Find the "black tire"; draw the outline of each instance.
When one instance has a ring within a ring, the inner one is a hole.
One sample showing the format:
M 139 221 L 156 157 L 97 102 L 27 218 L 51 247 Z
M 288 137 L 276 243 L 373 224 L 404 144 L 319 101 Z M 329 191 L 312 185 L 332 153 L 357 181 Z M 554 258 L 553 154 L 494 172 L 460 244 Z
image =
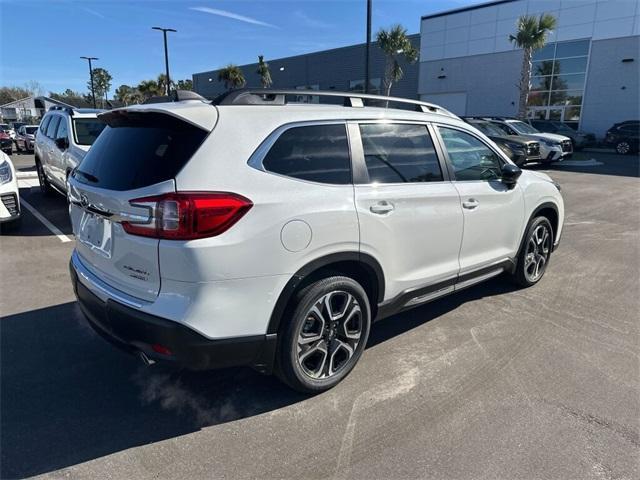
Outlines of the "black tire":
M 36 158 L 36 166 L 38 177 L 41 192 L 45 195 L 50 195 L 53 193 L 53 189 L 46 176 L 42 167 L 40 160 Z
M 629 141 L 625 140 L 621 140 L 616 143 L 615 148 L 616 152 L 623 155 L 630 154 L 634 151 Z
M 281 332 L 276 359 L 276 374 L 282 381 L 295 390 L 306 393 L 317 393 L 330 389 L 346 377 L 357 363 L 366 345 L 371 325 L 371 310 L 367 294 L 359 283 L 349 277 L 333 276 L 315 282 L 304 288 L 292 299 L 291 317 L 286 319 Z M 327 308 L 336 309 L 328 314 Z
M 544 275 L 549 263 L 553 247 L 553 228 L 549 220 L 543 216 L 537 216 L 529 224 L 524 237 L 516 262 L 517 262 L 515 271 L 511 274 L 512 280 L 517 284 L 523 287 L 529 287 L 539 282 Z M 546 231 L 546 236 L 540 232 Z M 534 242 L 535 246 L 530 243 Z M 535 261 L 535 265 L 531 263 Z

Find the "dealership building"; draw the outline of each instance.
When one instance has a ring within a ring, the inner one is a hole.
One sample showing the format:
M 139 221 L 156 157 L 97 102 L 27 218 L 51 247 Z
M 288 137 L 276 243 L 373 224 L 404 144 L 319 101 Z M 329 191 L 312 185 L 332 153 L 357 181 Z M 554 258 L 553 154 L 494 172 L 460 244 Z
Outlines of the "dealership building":
M 425 16 L 421 20 L 420 35 L 411 35 L 411 42 L 420 48 L 420 61 L 414 65 L 402 65 L 406 76 L 391 90 L 394 96 L 417 98 L 439 104 L 460 115 L 513 116 L 517 115 L 518 89 L 523 53 L 509 41 L 509 35 L 515 33 L 517 19 L 522 15 L 548 13 L 557 18 L 557 28 L 549 35 L 547 45 L 534 54 L 532 85 L 528 113 L 531 118 L 562 121 L 601 137 L 614 122 L 640 119 L 640 0 L 498 0 Z M 365 44 L 351 46 L 274 60 L 268 59 L 274 87 L 318 90 L 363 91 Z M 194 90 L 210 99 L 225 91 L 224 84 L 218 80 L 218 70 L 193 74 Z M 371 49 L 371 74 L 372 94 L 380 91 L 384 69 L 384 55 L 374 42 Z M 260 79 L 256 72 L 257 64 L 241 65 L 248 86 L 260 86 Z M 300 101 L 314 101 L 314 97 L 300 95 Z
M 364 91 L 365 67 L 364 63 L 366 47 L 364 43 L 350 46 L 278 59 L 267 59 L 269 66 L 274 88 L 286 88 L 302 90 Z M 193 74 L 193 85 L 196 92 L 208 98 L 213 98 L 225 91 L 224 83 L 218 80 L 219 69 Z M 407 98 L 417 98 L 418 66 L 400 62 L 404 72 L 404 77 L 392 87 L 391 95 Z M 381 94 L 385 64 L 385 58 L 377 43 L 373 42 L 370 49 L 370 93 Z M 258 63 L 240 66 L 248 87 L 260 87 L 260 77 L 256 72 Z M 415 34 L 408 37 L 415 48 L 419 48 L 420 36 Z M 317 97 L 301 95 L 300 101 L 317 101 Z
M 535 53 L 532 72 L 532 92 L 529 98 L 529 117 L 563 121 L 600 136 L 615 122 L 638 119 L 640 115 L 639 81 L 640 63 L 640 2 L 635 0 L 502 0 L 422 17 L 421 26 L 421 54 L 418 91 L 420 98 L 440 104 L 461 115 L 495 115 L 514 116 L 517 112 L 522 53 L 509 42 L 509 34 L 514 33 L 518 17 L 525 14 L 538 15 L 546 12 L 557 18 L 557 28 L 548 38 L 547 46 Z

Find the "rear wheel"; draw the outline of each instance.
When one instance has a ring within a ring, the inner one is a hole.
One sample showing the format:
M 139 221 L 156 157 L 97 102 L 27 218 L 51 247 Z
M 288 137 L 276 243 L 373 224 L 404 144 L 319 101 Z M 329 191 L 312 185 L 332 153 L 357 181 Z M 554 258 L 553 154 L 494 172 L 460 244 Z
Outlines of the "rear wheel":
M 519 285 L 526 287 L 534 285 L 541 279 L 545 272 L 550 259 L 553 242 L 553 232 L 551 224 L 546 217 L 541 216 L 533 219 L 526 232 L 524 241 L 518 256 L 516 269 L 512 276 L 513 280 Z
M 40 160 L 36 160 L 36 166 L 38 177 L 41 192 L 46 195 L 52 194 L 53 190 L 48 180 L 41 164 Z
M 307 393 L 317 393 L 333 387 L 349 374 L 359 359 L 366 345 L 371 323 L 371 310 L 367 295 L 362 286 L 351 278 L 340 276 L 334 276 L 316 282 L 301 290 L 293 301 L 293 313 L 283 332 L 279 346 L 276 372 L 281 380 L 294 389 Z

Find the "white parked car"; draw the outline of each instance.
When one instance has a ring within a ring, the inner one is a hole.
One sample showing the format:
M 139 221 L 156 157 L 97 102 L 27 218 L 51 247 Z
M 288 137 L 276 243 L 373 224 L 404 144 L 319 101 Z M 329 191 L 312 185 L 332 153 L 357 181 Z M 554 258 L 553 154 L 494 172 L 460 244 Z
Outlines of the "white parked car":
M 103 129 L 105 124 L 97 119 L 97 114 L 103 110 L 91 109 L 76 109 L 69 107 L 62 107 L 54 106 L 46 113 L 41 122 L 35 138 L 35 161 L 41 190 L 46 194 L 56 190 L 64 194 L 66 193 L 66 181 L 72 169 L 76 167 L 85 156 L 90 147 Z
M 373 320 L 389 316 L 504 273 L 526 287 L 540 281 L 562 233 L 564 207 L 559 188 L 546 174 L 518 169 L 490 139 L 446 110 L 421 102 L 336 92 L 313 92 L 320 98 L 344 97 L 348 105 L 287 104 L 296 91 L 237 90 L 210 103 L 192 93 L 187 100 L 126 107 L 98 115 L 108 125 L 69 180 L 70 215 L 77 244 L 71 258 L 71 277 L 79 303 L 90 324 L 108 339 L 149 362 L 164 360 L 196 370 L 246 364 L 264 372 L 274 372 L 292 388 L 315 393 L 334 386 L 350 372 L 363 352 Z M 409 104 L 421 111 L 363 106 L 363 100 Z
M 573 155 L 573 144 L 570 138 L 565 136 L 552 133 L 544 133 L 539 131 L 529 124 L 517 119 L 500 117 L 486 117 L 486 119 L 491 121 L 496 124 L 504 130 L 510 135 L 520 135 L 539 141 L 541 158 L 543 163 L 548 163 L 560 161 L 569 158 Z
M 4 152 L 0 152 L 0 223 L 2 223 L 16 220 L 20 218 L 21 212 L 19 197 L 19 192 L 15 169 L 9 157 Z

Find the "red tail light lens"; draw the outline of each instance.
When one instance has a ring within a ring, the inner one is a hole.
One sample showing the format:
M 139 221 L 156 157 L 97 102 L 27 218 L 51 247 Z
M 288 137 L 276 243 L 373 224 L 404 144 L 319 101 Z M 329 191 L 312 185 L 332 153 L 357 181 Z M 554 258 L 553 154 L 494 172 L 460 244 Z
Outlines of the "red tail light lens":
M 122 222 L 123 229 L 129 234 L 163 239 L 178 240 L 187 240 L 203 238 L 219 235 L 233 226 L 253 206 L 252 202 L 243 196 L 231 193 L 221 192 L 208 193 L 202 192 L 178 192 L 157 196 L 140 198 L 129 201 L 130 205 L 149 208 L 152 216 L 152 221 L 146 224 L 127 222 Z

